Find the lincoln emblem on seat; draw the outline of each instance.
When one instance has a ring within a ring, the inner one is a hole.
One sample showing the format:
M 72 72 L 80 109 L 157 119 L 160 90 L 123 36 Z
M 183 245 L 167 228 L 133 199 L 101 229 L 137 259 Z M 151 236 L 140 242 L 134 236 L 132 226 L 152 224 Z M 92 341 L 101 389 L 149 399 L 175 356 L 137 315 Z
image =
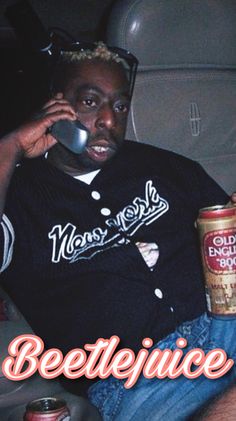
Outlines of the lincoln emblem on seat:
M 201 121 L 199 109 L 197 103 L 191 103 L 190 106 L 190 124 L 192 136 L 198 136 L 200 135 L 201 125 Z

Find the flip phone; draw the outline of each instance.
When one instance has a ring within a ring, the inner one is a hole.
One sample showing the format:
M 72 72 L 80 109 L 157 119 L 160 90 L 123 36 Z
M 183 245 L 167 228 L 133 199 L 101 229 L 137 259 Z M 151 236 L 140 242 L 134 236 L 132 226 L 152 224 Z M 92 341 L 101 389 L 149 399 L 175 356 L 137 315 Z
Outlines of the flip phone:
M 82 153 L 86 146 L 89 134 L 87 128 L 78 121 L 60 120 L 53 125 L 51 129 L 51 133 L 53 137 L 67 148 L 74 153 L 78 154 Z

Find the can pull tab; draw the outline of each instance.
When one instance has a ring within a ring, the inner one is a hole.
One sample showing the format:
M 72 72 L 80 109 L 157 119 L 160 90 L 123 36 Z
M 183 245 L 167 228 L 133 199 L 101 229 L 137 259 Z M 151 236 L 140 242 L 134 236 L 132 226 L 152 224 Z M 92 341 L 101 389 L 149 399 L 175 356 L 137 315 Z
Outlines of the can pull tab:
M 51 133 L 54 138 L 73 153 L 78 154 L 82 153 L 86 146 L 89 135 L 89 131 L 82 123 L 78 121 L 60 120 L 53 125 L 51 129 Z

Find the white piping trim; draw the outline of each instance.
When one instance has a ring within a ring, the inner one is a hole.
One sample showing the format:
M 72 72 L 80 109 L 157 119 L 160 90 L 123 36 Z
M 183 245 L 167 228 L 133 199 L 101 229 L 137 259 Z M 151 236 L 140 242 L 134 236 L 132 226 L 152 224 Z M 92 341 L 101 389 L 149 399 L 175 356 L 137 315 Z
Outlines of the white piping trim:
M 3 261 L 2 265 L 0 269 L 0 273 L 4 271 L 9 265 L 12 259 L 14 241 L 15 239 L 15 235 L 13 227 L 10 221 L 4 213 L 3 215 L 1 225 L 3 230 L 4 240 Z

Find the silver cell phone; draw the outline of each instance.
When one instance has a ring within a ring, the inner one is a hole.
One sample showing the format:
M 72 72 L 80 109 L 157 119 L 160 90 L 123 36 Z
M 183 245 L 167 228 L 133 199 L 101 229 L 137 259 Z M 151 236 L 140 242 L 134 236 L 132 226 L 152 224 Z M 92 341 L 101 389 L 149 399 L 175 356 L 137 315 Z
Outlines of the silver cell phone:
M 83 124 L 78 121 L 60 120 L 53 125 L 51 129 L 51 133 L 53 137 L 67 148 L 74 153 L 78 154 L 82 153 L 86 146 L 89 134 L 89 132 Z

